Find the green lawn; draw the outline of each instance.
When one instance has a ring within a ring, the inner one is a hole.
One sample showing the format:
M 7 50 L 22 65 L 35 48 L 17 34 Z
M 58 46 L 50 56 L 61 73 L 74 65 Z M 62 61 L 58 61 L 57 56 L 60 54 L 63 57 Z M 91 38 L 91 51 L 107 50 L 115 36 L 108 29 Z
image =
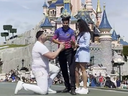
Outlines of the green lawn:
M 8 48 L 12 48 L 19 47 L 24 47 L 28 45 L 21 45 L 13 44 L 9 44 L 7 45 L 0 45 L 0 47 L 4 47 L 6 48 L 1 48 L 0 50 Z

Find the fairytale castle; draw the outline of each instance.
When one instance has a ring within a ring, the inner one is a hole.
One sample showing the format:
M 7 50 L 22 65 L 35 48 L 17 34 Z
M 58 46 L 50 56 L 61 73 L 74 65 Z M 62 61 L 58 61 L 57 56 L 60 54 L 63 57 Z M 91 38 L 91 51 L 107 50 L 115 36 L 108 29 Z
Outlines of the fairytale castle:
M 43 7 L 43 11 L 45 15 L 45 21 L 41 24 L 41 28 L 47 32 L 47 34 L 53 34 L 55 29 L 61 27 L 62 25 L 60 16 L 63 15 L 69 15 L 71 16 L 70 23 L 70 27 L 75 30 L 76 34 L 78 32 L 76 24 L 77 19 L 81 18 L 85 20 L 90 28 L 93 35 L 92 36 L 93 39 L 91 45 L 91 63 L 94 63 L 95 67 L 96 66 L 100 65 L 107 68 L 108 75 L 109 74 L 110 74 L 112 70 L 113 66 L 112 61 L 115 61 L 114 57 L 116 60 L 120 59 L 121 62 L 124 63 L 123 57 L 121 55 L 123 48 L 123 41 L 121 45 L 121 40 L 119 34 L 118 36 L 116 32 L 114 29 L 112 33 L 110 32 L 112 28 L 107 18 L 106 10 L 105 9 L 105 5 L 103 10 L 102 11 L 100 4 L 100 0 L 97 0 L 97 6 L 96 11 L 93 7 L 92 4 L 92 0 L 85 0 L 85 4 L 82 4 L 81 0 L 48 0 L 49 7 L 47 4 L 47 2 L 44 2 Z M 118 55 L 118 59 L 115 56 L 115 54 Z
M 122 55 L 123 45 L 128 45 L 128 43 L 122 40 L 120 36 L 120 35 L 117 34 L 115 30 L 114 29 L 111 33 L 112 28 L 107 17 L 105 6 L 104 7 L 102 11 L 100 4 L 100 0 L 97 0 L 97 7 L 98 8 L 94 9 L 92 4 L 92 0 L 85 0 L 85 1 L 84 5 L 80 0 L 45 0 L 45 1 L 42 7 L 43 7 L 44 18 L 36 25 L 33 29 L 23 33 L 17 38 L 12 39 L 6 42 L 8 44 L 16 44 L 27 45 L 27 46 L 20 48 L 12 48 L 1 50 L 0 51 L 1 52 L 0 57 L 4 63 L 2 66 L 2 72 L 7 72 L 11 69 L 15 69 L 18 67 L 22 67 L 21 63 L 23 63 L 20 61 L 24 60 L 24 66 L 29 67 L 30 67 L 31 61 L 31 51 L 32 47 L 35 42 L 35 35 L 38 30 L 45 30 L 46 34 L 49 34 L 49 36 L 53 36 L 55 30 L 60 27 L 62 26 L 61 18 L 59 17 L 63 14 L 64 15 L 69 15 L 71 16 L 70 23 L 70 27 L 75 31 L 77 36 L 78 30 L 76 23 L 77 19 L 81 18 L 87 22 L 89 27 L 90 27 L 92 35 L 91 48 L 90 47 L 91 53 L 91 64 L 95 64 L 91 67 L 96 67 L 100 69 L 99 65 L 106 69 L 107 69 L 107 73 L 110 74 L 113 69 L 119 73 L 118 69 L 116 66 L 114 69 L 113 63 L 118 64 L 118 63 L 122 64 L 121 69 L 122 70 L 121 74 L 124 75 L 128 74 L 127 65 L 128 62 L 125 62 Z M 52 51 L 56 50 L 57 46 L 57 45 L 51 42 L 47 41 L 46 46 Z M 99 72 L 99 70 L 96 71 Z

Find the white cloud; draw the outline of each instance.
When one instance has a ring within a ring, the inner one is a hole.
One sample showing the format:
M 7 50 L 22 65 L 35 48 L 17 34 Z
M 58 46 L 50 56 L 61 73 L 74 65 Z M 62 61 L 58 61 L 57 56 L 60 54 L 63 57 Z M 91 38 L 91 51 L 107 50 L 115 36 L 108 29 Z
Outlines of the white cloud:
M 25 9 L 30 9 L 28 6 L 23 5 L 21 6 Z

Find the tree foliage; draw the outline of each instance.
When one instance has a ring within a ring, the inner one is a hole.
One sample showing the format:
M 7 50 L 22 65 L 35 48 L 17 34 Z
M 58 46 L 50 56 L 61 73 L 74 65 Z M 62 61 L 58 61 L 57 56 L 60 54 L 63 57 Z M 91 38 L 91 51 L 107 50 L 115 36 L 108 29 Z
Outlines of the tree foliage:
M 1 37 L 5 37 L 5 41 L 6 41 L 6 37 L 10 35 L 9 34 L 8 32 L 2 32 L 1 35 Z
M 128 46 L 123 46 L 123 54 L 124 56 L 128 56 Z
M 14 33 L 17 33 L 17 29 L 12 28 L 10 31 L 10 34 L 11 32 L 14 37 Z
M 3 29 L 6 30 L 11 30 L 12 29 L 12 25 L 3 25 Z

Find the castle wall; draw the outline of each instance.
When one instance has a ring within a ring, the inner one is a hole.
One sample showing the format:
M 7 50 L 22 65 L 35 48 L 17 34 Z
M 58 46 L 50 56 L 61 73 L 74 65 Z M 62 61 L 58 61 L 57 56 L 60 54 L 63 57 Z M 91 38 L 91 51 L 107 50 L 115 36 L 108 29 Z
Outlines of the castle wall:
M 94 66 L 99 66 L 97 65 L 102 63 L 101 60 L 102 56 L 101 55 L 102 50 L 101 52 L 102 47 L 101 49 L 101 44 L 99 43 L 95 44 L 97 43 L 92 43 L 90 47 L 90 51 L 91 57 L 94 56 Z
M 61 8 L 64 6 L 56 6 L 56 17 L 60 17 L 61 13 Z
M 31 54 L 32 46 L 33 46 L 31 43 L 31 45 L 24 47 L 15 48 L 11 48 L 0 50 L 0 54 L 1 52 L 0 57 L 1 58 L 3 62 L 2 69 L 2 73 L 6 73 L 10 71 L 12 69 L 17 69 L 17 66 L 19 66 L 19 70 L 22 66 L 22 59 L 24 59 L 24 66 L 28 68 L 30 67 L 29 64 L 30 66 L 32 59 L 31 58 Z
M 108 68 L 107 69 L 108 74 L 110 74 L 112 69 L 112 62 L 111 64 L 112 58 L 112 51 L 111 40 L 111 36 L 101 36 L 100 38 L 101 48 L 102 46 L 101 55 L 102 58 L 101 59 L 101 63 L 104 67 Z

